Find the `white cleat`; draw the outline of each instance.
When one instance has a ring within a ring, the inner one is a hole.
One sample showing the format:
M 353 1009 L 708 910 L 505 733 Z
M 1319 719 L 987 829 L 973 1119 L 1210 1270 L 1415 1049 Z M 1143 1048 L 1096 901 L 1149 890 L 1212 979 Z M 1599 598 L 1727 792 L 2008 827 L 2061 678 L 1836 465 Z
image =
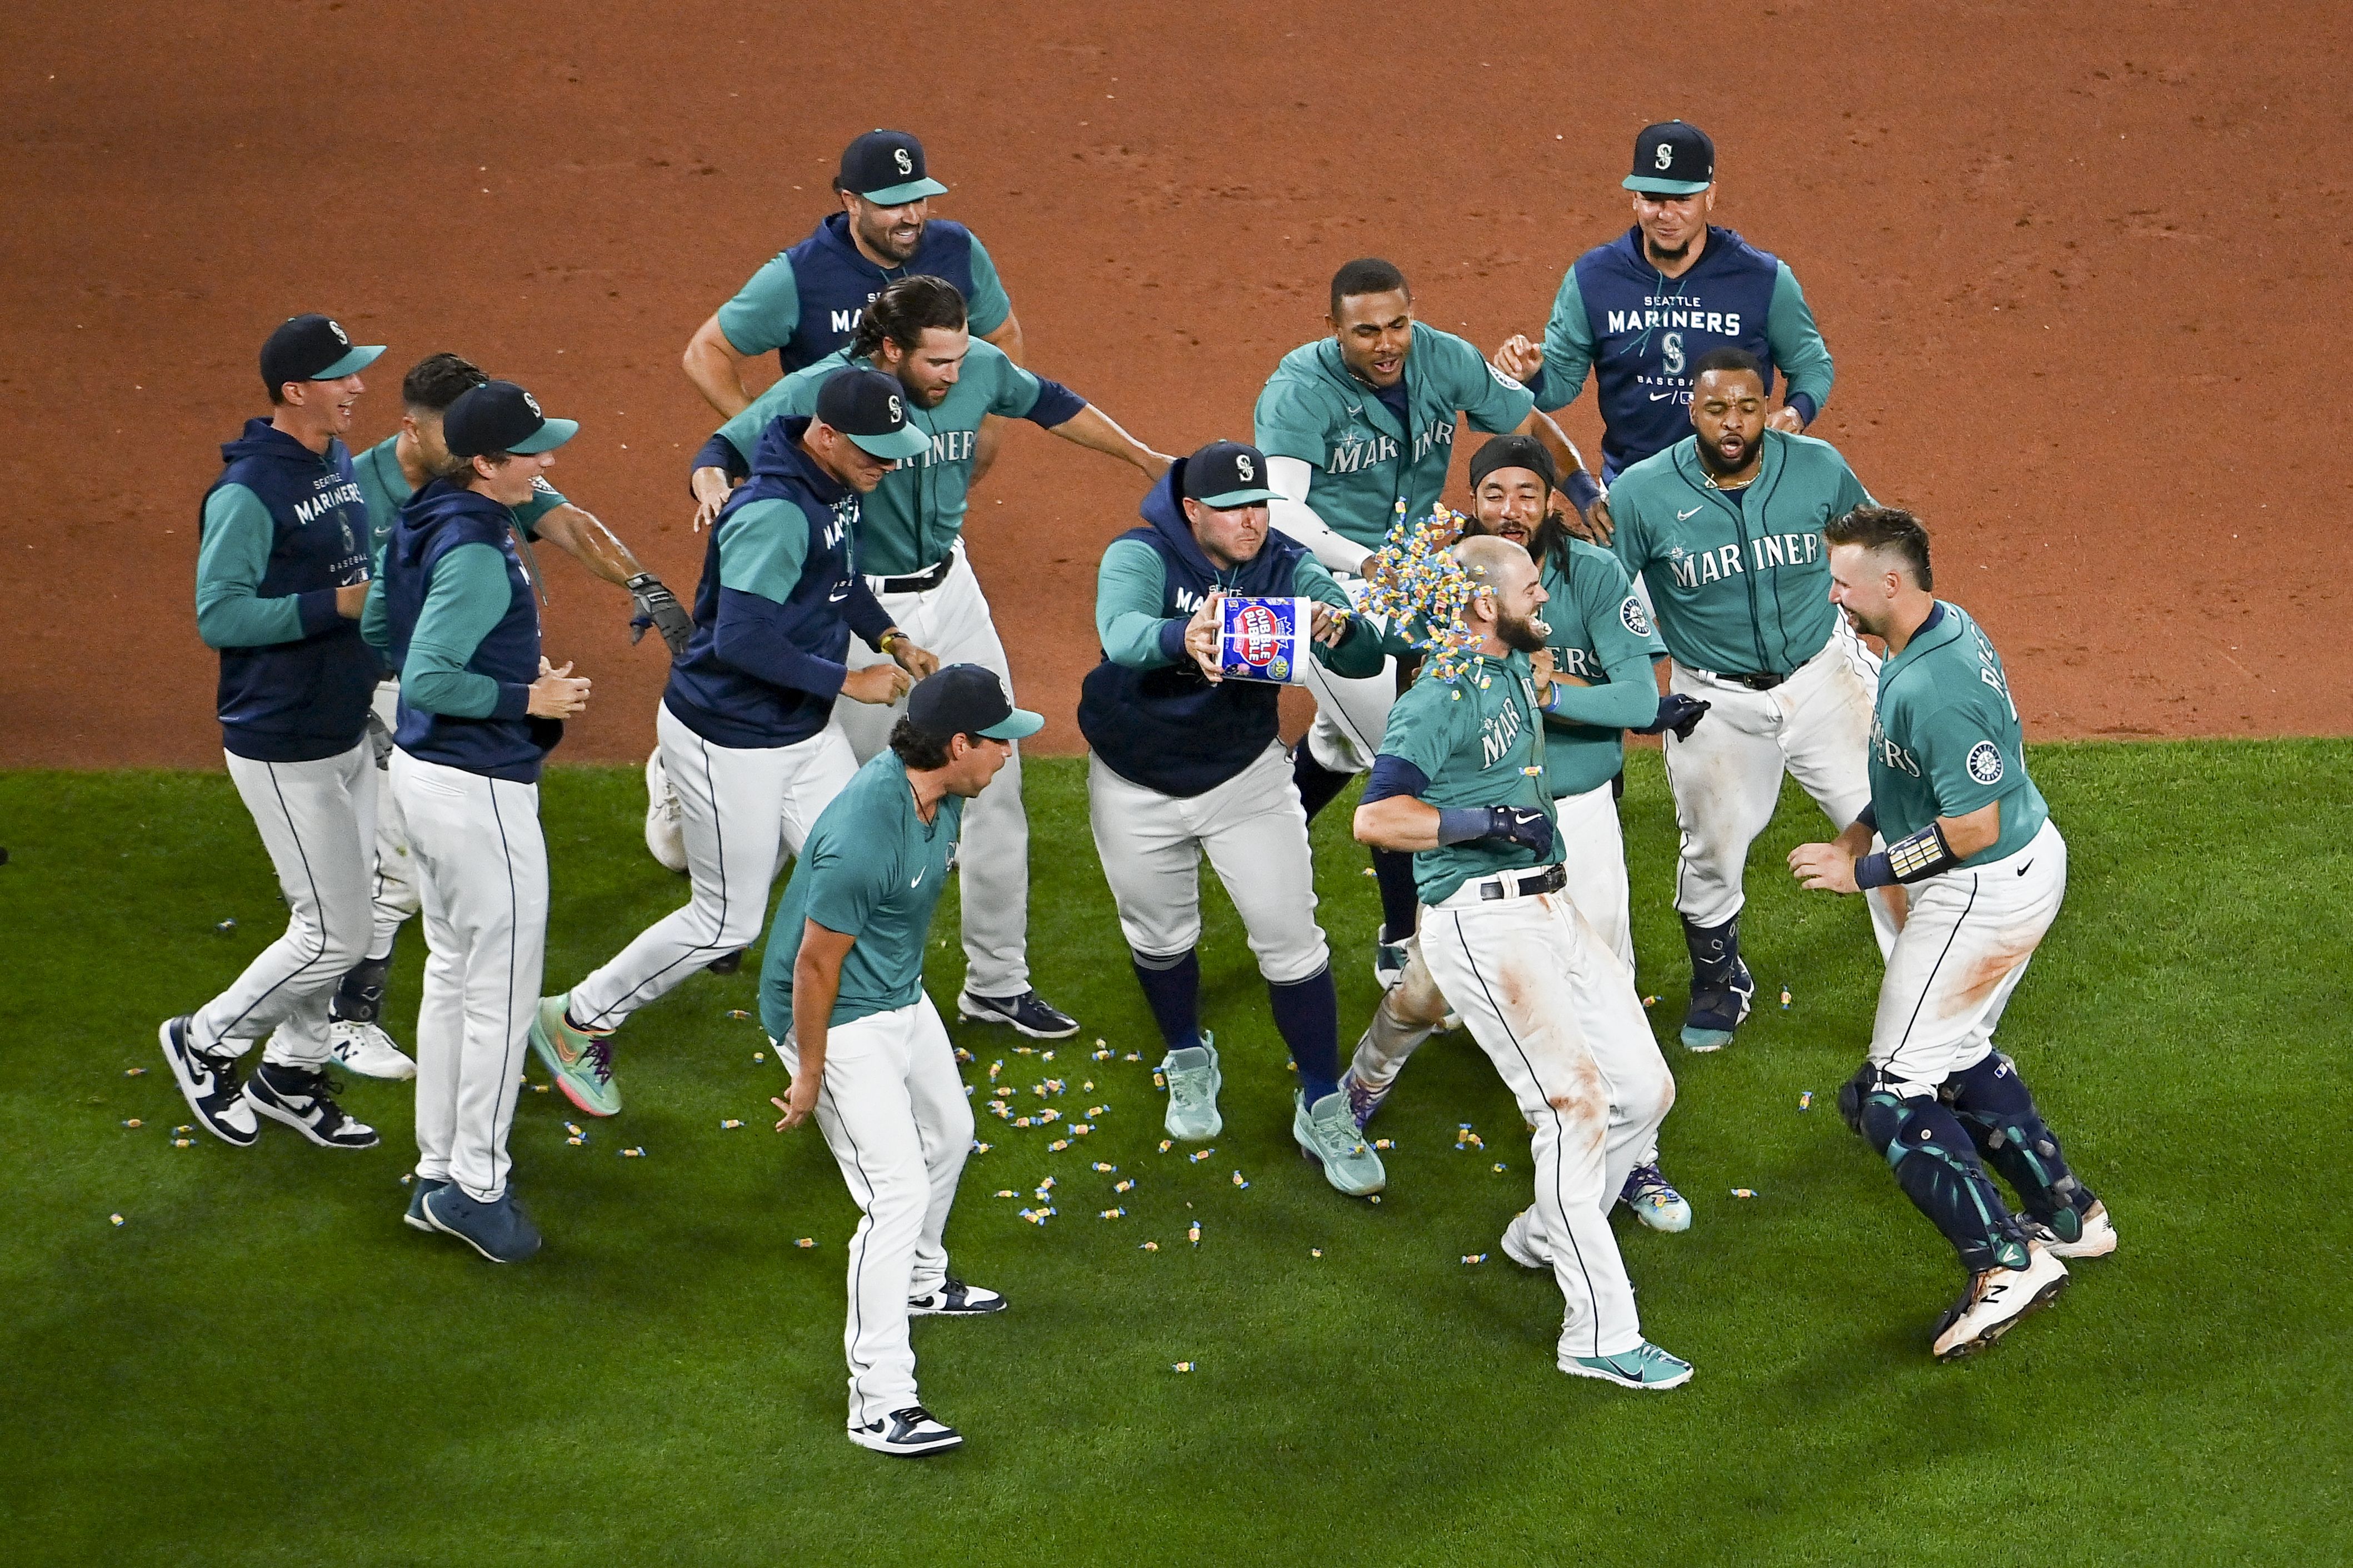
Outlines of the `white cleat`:
M 394 1081 L 413 1079 L 417 1070 L 414 1060 L 399 1049 L 383 1027 L 372 1022 L 357 1022 L 337 1019 L 331 1023 L 331 1053 L 337 1061 L 353 1074 L 372 1079 Z
M 1553 1267 L 1548 1247 L 1538 1227 L 1535 1209 L 1532 1205 L 1514 1216 L 1502 1235 L 1500 1246 L 1506 1257 L 1523 1268 L 1550 1273 Z
M 2080 1216 L 2080 1229 L 2075 1240 L 2063 1239 L 2053 1227 L 2037 1222 L 2031 1226 L 2033 1235 L 2053 1256 L 2068 1259 L 2104 1257 L 2113 1253 L 2118 1246 L 2118 1237 L 2103 1203 L 2095 1200 L 2092 1207 Z
M 2064 1289 L 2069 1276 L 2064 1264 L 2040 1242 L 2030 1243 L 2028 1267 L 2023 1269 L 1993 1268 L 1973 1274 L 1961 1298 L 1948 1312 L 1932 1341 L 1932 1353 L 1938 1362 L 1958 1360 L 1991 1345 L 2022 1318 L 2048 1305 Z
M 850 1426 L 847 1435 L 855 1443 L 872 1450 L 902 1457 L 916 1457 L 955 1448 L 962 1444 L 961 1435 L 918 1405 L 907 1407 L 865 1426 Z
M 665 773 L 659 746 L 649 754 L 645 770 L 649 801 L 645 825 L 645 840 L 650 855 L 668 870 L 681 875 L 689 870 L 681 826 L 681 807 Z

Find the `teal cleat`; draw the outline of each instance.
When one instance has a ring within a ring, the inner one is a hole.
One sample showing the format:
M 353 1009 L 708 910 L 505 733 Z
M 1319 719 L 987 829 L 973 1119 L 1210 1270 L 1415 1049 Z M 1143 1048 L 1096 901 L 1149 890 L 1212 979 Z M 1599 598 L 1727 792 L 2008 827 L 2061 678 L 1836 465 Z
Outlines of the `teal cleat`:
M 568 994 L 542 997 L 528 1035 L 533 1050 L 550 1072 L 561 1091 L 583 1114 L 602 1118 L 617 1114 L 622 1108 L 621 1093 L 612 1078 L 609 1037 L 577 1030 L 565 1020 Z
M 1158 1068 L 1165 1079 L 1168 1097 L 1164 1126 L 1172 1139 L 1198 1142 L 1217 1136 L 1222 1130 L 1222 1118 L 1216 1102 L 1222 1080 L 1211 1032 L 1203 1029 L 1200 1034 L 1201 1046 L 1171 1050 Z
M 1633 1166 L 1619 1199 L 1629 1206 L 1641 1224 L 1655 1231 L 1676 1234 L 1689 1230 L 1693 1220 L 1691 1204 L 1666 1180 L 1656 1162 Z
M 1386 1172 L 1378 1156 L 1363 1139 L 1345 1091 L 1335 1089 L 1309 1107 L 1302 1091 L 1294 1091 L 1295 1110 L 1293 1131 L 1303 1156 L 1320 1164 L 1330 1185 L 1345 1195 L 1363 1197 L 1381 1192 L 1386 1185 Z
M 1695 1373 L 1692 1364 L 1645 1341 L 1631 1351 L 1612 1356 L 1561 1358 L 1560 1370 L 1572 1375 L 1596 1378 L 1636 1390 L 1663 1390 L 1687 1384 Z

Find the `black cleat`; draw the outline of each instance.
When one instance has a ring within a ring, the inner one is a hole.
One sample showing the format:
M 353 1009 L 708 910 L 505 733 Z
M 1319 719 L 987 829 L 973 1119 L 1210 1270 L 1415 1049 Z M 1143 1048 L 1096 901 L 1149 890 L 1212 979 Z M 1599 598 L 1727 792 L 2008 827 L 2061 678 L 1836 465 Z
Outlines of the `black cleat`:
M 958 994 L 957 1009 L 960 1019 L 980 1023 L 1009 1025 L 1018 1032 L 1032 1038 L 1059 1039 L 1076 1035 L 1080 1026 L 1076 1020 L 1045 1002 L 1033 988 L 1016 996 L 999 998 L 981 997 L 965 990 Z

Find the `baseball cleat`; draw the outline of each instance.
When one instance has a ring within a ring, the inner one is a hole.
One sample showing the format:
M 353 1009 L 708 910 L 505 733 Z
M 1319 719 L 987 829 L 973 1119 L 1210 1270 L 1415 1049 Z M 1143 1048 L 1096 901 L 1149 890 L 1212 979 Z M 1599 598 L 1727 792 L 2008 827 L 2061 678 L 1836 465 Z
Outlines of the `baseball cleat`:
M 1367 1196 L 1384 1190 L 1386 1172 L 1377 1153 L 1363 1140 L 1345 1093 L 1335 1090 L 1309 1106 L 1303 1091 L 1294 1091 L 1293 1135 L 1304 1157 L 1321 1165 L 1326 1179 L 1335 1189 L 1349 1196 Z
M 330 1049 L 334 1059 L 351 1072 L 367 1078 L 394 1081 L 411 1079 L 417 1075 L 415 1062 L 397 1047 L 386 1032 L 377 1024 L 337 1019 L 330 1024 Z
M 1619 1197 L 1646 1227 L 1666 1233 L 1680 1233 L 1690 1229 L 1693 1211 L 1687 1200 L 1667 1182 L 1655 1161 L 1633 1167 Z
M 1503 1233 L 1499 1245 L 1507 1258 L 1524 1268 L 1549 1273 L 1553 1267 L 1548 1246 L 1543 1235 L 1535 1209 L 1532 1205 L 1514 1215 Z
M 1745 961 L 1738 961 L 1727 985 L 1704 987 L 1695 981 L 1692 990 L 1690 1007 L 1680 1035 L 1683 1047 L 1695 1052 L 1713 1052 L 1730 1043 L 1735 1031 L 1751 1014 L 1755 983 Z
M 2040 1243 L 2030 1245 L 2028 1267 L 2023 1269 L 1994 1268 L 1973 1273 L 1960 1299 L 1947 1310 L 1932 1341 L 1932 1353 L 1940 1363 L 1959 1359 L 1990 1346 L 2021 1319 L 2048 1305 L 2065 1287 L 2068 1278 L 2064 1263 Z
M 1172 1139 L 1198 1142 L 1217 1136 L 1224 1125 L 1216 1101 L 1222 1081 L 1212 1034 L 1205 1029 L 1200 1035 L 1201 1046 L 1169 1051 L 1157 1069 L 1165 1080 L 1168 1100 L 1164 1120 L 1165 1130 Z
M 596 1117 L 610 1117 L 621 1110 L 621 1095 L 612 1075 L 609 1037 L 576 1029 L 566 1018 L 568 994 L 542 997 L 529 1032 L 530 1045 L 565 1097 L 582 1112 Z
M 659 746 L 655 747 L 644 767 L 649 801 L 645 822 L 645 843 L 653 858 L 670 872 L 683 874 L 689 870 L 681 826 L 681 808 L 662 763 Z
M 1346 1098 L 1353 1121 L 1359 1131 L 1368 1123 L 1394 1088 L 1395 1077 L 1377 1087 L 1357 1076 L 1352 1064 L 1339 1080 L 1340 1090 Z
M 1646 1341 L 1631 1351 L 1616 1355 L 1588 1357 L 1563 1357 L 1559 1363 L 1560 1370 L 1572 1375 L 1596 1378 L 1636 1390 L 1662 1390 L 1680 1386 L 1693 1379 L 1694 1365 Z
M 1388 926 L 1381 927 L 1377 942 L 1374 971 L 1377 986 L 1385 992 L 1401 983 L 1409 960 L 1409 952 L 1403 941 L 1390 941 Z
M 543 1237 L 510 1192 L 489 1204 L 472 1198 L 452 1182 L 424 1195 L 417 1205 L 431 1228 L 463 1241 L 488 1260 L 498 1264 L 528 1260 L 541 1248 Z
M 403 1221 L 413 1229 L 431 1234 L 436 1228 L 426 1215 L 423 1201 L 433 1193 L 440 1191 L 450 1184 L 447 1180 L 438 1180 L 414 1176 L 412 1180 L 412 1194 Z
M 983 997 L 965 990 L 958 994 L 957 1008 L 960 1020 L 1009 1026 L 1030 1038 L 1062 1039 L 1078 1033 L 1079 1022 L 1044 1001 L 1034 989 L 1008 997 Z
M 331 1095 L 342 1086 L 332 1084 L 322 1068 L 264 1062 L 244 1084 L 243 1094 L 258 1113 L 293 1128 L 316 1145 L 327 1148 L 359 1150 L 375 1147 L 381 1141 L 375 1129 L 345 1113 Z
M 2103 1203 L 2095 1200 L 2089 1209 L 2079 1214 L 2071 1209 L 2062 1211 L 2052 1224 L 2031 1222 L 2029 1234 L 2053 1256 L 2063 1259 L 2104 1257 L 2116 1251 L 2119 1240 Z M 2062 1236 L 2058 1226 L 2069 1224 L 2075 1233 L 2073 1237 Z
M 972 1285 L 949 1275 L 937 1289 L 909 1299 L 908 1309 L 910 1317 L 929 1315 L 970 1316 L 986 1315 L 1004 1310 L 1008 1303 L 1001 1293 Z
M 189 1038 L 190 1015 L 166 1020 L 159 1028 L 159 1042 L 179 1088 L 198 1122 L 222 1141 L 239 1147 L 249 1146 L 258 1139 L 258 1125 L 252 1106 L 241 1094 L 236 1057 L 226 1054 L 206 1053 L 195 1047 Z
M 847 1431 L 851 1441 L 874 1451 L 903 1457 L 915 1457 L 955 1448 L 962 1444 L 961 1435 L 917 1405 L 892 1413 L 886 1418 L 864 1425 L 852 1425 Z
M 740 949 L 712 960 L 705 967 L 707 973 L 723 975 L 734 973 L 740 971 L 745 950 Z

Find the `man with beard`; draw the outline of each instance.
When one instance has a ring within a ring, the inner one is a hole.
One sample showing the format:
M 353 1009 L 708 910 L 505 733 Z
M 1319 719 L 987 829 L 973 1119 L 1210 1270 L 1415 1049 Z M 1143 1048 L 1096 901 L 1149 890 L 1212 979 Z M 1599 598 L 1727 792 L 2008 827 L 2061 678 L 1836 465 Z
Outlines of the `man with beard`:
M 1567 898 L 1553 798 L 1545 783 L 1543 713 L 1567 693 L 1530 664 L 1549 633 L 1540 613 L 1549 596 L 1527 552 L 1499 538 L 1469 538 L 1451 547 L 1461 574 L 1450 583 L 1445 552 L 1427 557 L 1421 617 L 1430 626 L 1461 626 L 1463 644 L 1434 658 L 1394 708 L 1353 826 L 1359 841 L 1413 854 L 1424 961 L 1510 1089 L 1533 1133 L 1535 1203 L 1509 1224 L 1501 1246 L 1517 1263 L 1552 1270 L 1567 1303 L 1556 1356 L 1561 1371 L 1637 1389 L 1665 1389 L 1690 1381 L 1693 1366 L 1645 1341 L 1606 1210 L 1672 1105 L 1675 1091 L 1627 970 Z
M 987 418 L 1025 418 L 1076 444 L 1135 465 L 1149 481 L 1164 474 L 1171 459 L 1144 445 L 1069 388 L 1021 368 L 994 346 L 971 339 L 965 300 L 947 280 L 920 276 L 892 282 L 871 303 L 850 344 L 776 383 L 715 435 L 698 456 L 692 481 L 703 514 L 716 514 L 771 417 L 810 414 L 826 379 L 843 367 L 883 371 L 900 381 L 912 425 L 927 438 L 923 448 L 889 471 L 860 506 L 857 546 L 868 585 L 893 623 L 946 663 L 977 663 L 1011 688 L 1010 665 L 962 540 L 978 433 Z M 964 1019 L 1005 1025 L 1032 1038 L 1066 1038 L 1080 1025 L 1043 999 L 1030 984 L 1026 944 L 1029 838 L 1018 750 L 968 808 L 959 864 L 963 938 L 968 963 L 957 1010 Z M 883 750 L 905 703 L 866 704 L 845 698 L 836 703 L 836 719 L 861 763 Z M 852 671 L 885 659 L 853 645 L 848 661 Z M 650 821 L 662 816 L 660 795 L 654 796 Z
M 1465 535 L 1497 537 L 1530 551 L 1546 594 L 1545 646 L 1534 661 L 1550 674 L 1554 693 L 1545 722 L 1544 773 L 1556 815 L 1567 898 L 1604 948 L 1624 964 L 1630 984 L 1635 969 L 1623 842 L 1615 803 L 1623 763 L 1623 732 L 1671 729 L 1686 737 L 1710 704 L 1686 696 L 1658 697 L 1651 659 L 1665 655 L 1621 566 L 1609 552 L 1572 537 L 1562 516 L 1551 454 L 1529 437 L 1505 436 L 1491 439 L 1472 458 L 1472 509 Z M 1403 980 L 1386 994 L 1341 1080 L 1361 1128 L 1393 1087 L 1398 1071 L 1450 1011 L 1419 953 L 1419 941 L 1409 938 Z M 1689 1228 L 1692 1209 L 1659 1169 L 1655 1143 L 1641 1153 L 1616 1197 L 1652 1229 L 1677 1232 Z
M 1825 442 L 1767 428 L 1765 372 L 1743 349 L 1715 349 L 1694 364 L 1693 436 L 1628 469 L 1613 490 L 1617 553 L 1627 569 L 1644 577 L 1671 663 L 1670 690 L 1711 702 L 1709 721 L 1686 737 L 1668 736 L 1663 752 L 1681 834 L 1676 897 L 1694 971 L 1682 1042 L 1695 1052 L 1722 1048 L 1749 1012 L 1755 982 L 1740 953 L 1738 923 L 1746 850 L 1773 816 L 1785 771 L 1801 784 L 1842 832 L 1858 819 L 1870 797 L 1866 760 L 1878 662 L 1831 609 L 1825 524 L 1871 500 L 1841 455 Z M 1893 942 L 1900 908 L 1880 889 L 1868 900 L 1883 956 Z

